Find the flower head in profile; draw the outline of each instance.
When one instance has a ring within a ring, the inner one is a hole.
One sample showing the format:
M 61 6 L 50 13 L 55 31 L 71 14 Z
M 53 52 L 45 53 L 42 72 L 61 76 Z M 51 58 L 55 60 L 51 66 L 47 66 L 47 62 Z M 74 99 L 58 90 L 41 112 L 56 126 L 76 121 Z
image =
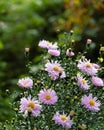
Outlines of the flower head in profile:
M 87 73 L 87 74 L 93 76 L 94 74 L 95 76 L 98 71 L 98 67 L 99 68 L 97 64 L 91 63 L 90 60 L 85 59 L 81 60 L 83 59 L 79 60 L 79 62 L 77 66 L 81 71 Z
M 88 85 L 88 81 L 80 75 L 78 73 L 77 78 L 78 86 L 82 88 L 83 90 L 87 90 L 91 87 Z
M 49 73 L 49 77 L 50 76 L 52 80 L 55 80 L 59 78 L 65 78 L 66 77 L 64 69 L 61 67 L 61 64 L 57 63 L 57 61 L 53 62 L 52 63 L 50 62 L 46 63 L 45 68 L 45 70 Z
M 25 88 L 31 88 L 33 85 L 33 80 L 31 78 L 27 77 L 21 79 L 19 79 L 18 84 L 17 82 L 18 86 Z
M 56 49 L 49 49 L 48 52 L 50 55 L 55 56 L 60 56 L 60 51 Z
M 93 67 L 96 69 L 99 69 L 101 67 L 97 64 L 93 63 Z
M 40 105 L 38 100 L 32 99 L 30 98 L 32 97 L 26 97 L 28 98 L 24 97 L 23 97 L 20 102 L 20 111 L 23 112 L 25 116 L 28 116 L 28 113 L 31 113 L 31 116 L 39 116 L 40 113 L 42 109 L 42 106 Z
M 67 48 L 66 54 L 67 56 L 72 57 L 75 55 L 73 51 L 69 48 L 68 50 Z
M 92 111 L 97 112 L 101 109 L 99 108 L 100 106 L 100 101 L 96 99 L 98 98 L 95 97 L 93 98 L 92 94 L 89 94 L 89 96 L 85 95 L 82 97 L 81 101 L 82 105 L 86 106 L 84 107 Z
M 102 79 L 98 77 L 94 76 L 91 78 L 92 83 L 96 86 L 104 86 L 104 83 Z
M 51 44 L 53 43 L 45 40 L 41 40 L 43 41 L 40 41 L 38 45 L 40 46 L 38 47 L 49 49 L 57 49 L 58 48 L 57 43 Z
M 73 122 L 70 118 L 70 116 L 66 116 L 66 114 L 62 114 L 62 115 L 58 113 L 60 112 L 55 112 L 57 113 L 53 116 L 53 120 L 54 120 L 56 124 L 61 125 L 65 128 L 71 128 L 71 127 L 73 124 Z
M 43 89 L 45 90 L 41 90 L 39 94 L 39 98 L 41 102 L 45 104 L 52 105 L 56 103 L 58 99 L 58 98 L 55 91 L 51 89 Z

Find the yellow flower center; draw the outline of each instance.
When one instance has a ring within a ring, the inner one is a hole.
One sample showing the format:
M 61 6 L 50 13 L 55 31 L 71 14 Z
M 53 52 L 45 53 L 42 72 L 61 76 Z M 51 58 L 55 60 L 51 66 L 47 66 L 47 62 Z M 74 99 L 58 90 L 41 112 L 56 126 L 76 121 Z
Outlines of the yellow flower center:
M 55 71 L 62 73 L 62 71 L 59 66 L 54 66 L 53 69 Z
M 26 81 L 24 81 L 23 84 L 25 86 L 29 83 Z
M 93 65 L 91 63 L 87 63 L 86 66 L 88 68 L 89 68 Z
M 46 100 L 50 100 L 51 98 L 52 97 L 48 94 L 46 94 L 45 97 Z
M 28 105 L 28 108 L 33 109 L 35 108 L 35 103 L 32 101 L 30 101 Z
M 46 45 L 48 46 L 53 45 L 49 42 L 47 42 Z
M 53 68 L 55 71 L 59 71 L 60 69 L 58 66 L 54 66 Z
M 93 106 L 95 105 L 95 102 L 92 98 L 89 102 L 90 105 Z
M 86 83 L 85 79 L 82 79 L 82 83 L 85 84 Z
M 64 115 L 62 115 L 61 118 L 61 120 L 65 121 L 69 119 Z

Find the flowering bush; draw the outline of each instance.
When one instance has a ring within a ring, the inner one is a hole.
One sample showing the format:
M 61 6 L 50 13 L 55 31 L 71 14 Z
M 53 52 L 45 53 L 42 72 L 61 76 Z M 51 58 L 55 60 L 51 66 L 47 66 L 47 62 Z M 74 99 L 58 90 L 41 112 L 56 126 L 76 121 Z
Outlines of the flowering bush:
M 58 42 L 53 43 L 45 40 L 39 41 L 39 47 L 41 47 L 45 53 L 43 56 L 43 61 L 41 66 L 37 72 L 33 72 L 32 66 L 29 62 L 27 65 L 29 71 L 28 76 L 23 78 L 19 79 L 17 84 L 24 92 L 19 96 L 19 100 L 14 103 L 13 106 L 16 112 L 16 116 L 13 119 L 11 123 L 6 122 L 4 126 L 6 130 L 63 130 L 67 129 L 74 130 L 80 130 L 78 129 L 86 130 L 84 129 L 91 130 L 103 130 L 104 128 L 104 89 L 104 83 L 101 77 L 101 74 L 103 70 L 103 66 L 100 66 L 100 61 L 97 63 L 93 63 L 86 58 L 86 49 L 84 52 L 76 54 L 74 51 L 72 39 L 74 34 L 70 33 L 71 34 L 65 34 L 62 39 L 61 37 Z M 91 43 L 86 43 L 87 50 Z M 27 56 L 29 52 L 30 51 L 26 51 Z M 100 52 L 100 59 L 102 52 Z

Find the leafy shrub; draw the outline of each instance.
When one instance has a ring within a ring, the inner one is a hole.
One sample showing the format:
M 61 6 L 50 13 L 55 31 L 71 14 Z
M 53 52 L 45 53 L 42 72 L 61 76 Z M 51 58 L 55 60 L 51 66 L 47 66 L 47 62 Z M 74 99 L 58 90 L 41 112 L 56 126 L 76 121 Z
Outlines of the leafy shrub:
M 86 53 L 85 53 L 90 46 L 92 41 L 86 43 L 86 50 L 82 51 L 84 53 L 78 52 L 78 54 L 74 52 L 73 43 L 73 39 L 74 35 L 72 32 L 69 34 L 65 34 L 59 38 L 58 42 L 54 44 L 48 41 L 44 40 L 40 41 L 39 44 L 40 47 L 44 48 L 44 53 L 42 57 L 43 59 L 39 66 L 38 65 L 38 70 L 34 69 L 34 66 L 29 60 L 27 64 L 28 76 L 18 79 L 18 85 L 22 89 L 22 93 L 18 95 L 18 99 L 13 103 L 13 108 L 16 112 L 15 116 L 11 122 L 5 122 L 4 127 L 8 130 L 20 130 L 18 129 L 25 130 L 45 130 L 43 129 L 50 130 L 56 130 L 54 129 L 61 130 L 68 129 L 97 130 L 104 129 L 103 121 L 104 121 L 103 117 L 104 113 L 104 102 L 103 104 L 104 96 L 103 92 L 104 88 L 104 83 L 101 78 L 101 74 L 104 68 L 100 66 L 100 61 L 97 63 L 93 63 L 86 58 Z M 25 48 L 27 57 L 30 49 Z M 100 59 L 103 51 L 103 47 L 100 51 Z M 48 50 L 48 55 L 47 53 Z

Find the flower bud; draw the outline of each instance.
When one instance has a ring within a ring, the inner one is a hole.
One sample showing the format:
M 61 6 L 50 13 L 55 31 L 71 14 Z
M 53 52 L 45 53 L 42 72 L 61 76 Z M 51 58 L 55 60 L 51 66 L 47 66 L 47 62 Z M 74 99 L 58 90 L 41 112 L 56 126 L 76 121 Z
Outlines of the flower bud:
M 80 128 L 83 130 L 85 130 L 87 128 L 85 124 L 81 124 L 83 125 L 79 125 L 79 129 Z
M 69 32 L 72 34 L 75 32 L 72 30 Z
M 104 60 L 102 57 L 100 58 L 97 59 L 102 63 Z
M 69 99 L 71 97 L 67 96 L 66 95 L 66 99 Z
M 18 108 L 14 108 L 15 111 L 18 111 Z
M 30 48 L 25 48 L 25 52 L 29 52 L 30 50 Z
M 38 85 L 40 83 L 42 82 L 39 80 L 36 81 Z
M 37 130 L 36 126 L 33 130 Z
M 45 85 L 45 89 L 48 89 L 50 87 L 46 86 Z
M 28 96 L 28 92 L 26 90 L 24 93 L 25 98 L 26 97 Z
M 71 110 L 70 112 L 70 116 L 73 116 L 74 114 L 74 110 Z
M 92 40 L 91 39 L 87 39 L 87 44 L 91 44 L 92 42 Z
M 70 41 L 73 43 L 76 41 L 73 39 Z
M 79 97 L 75 96 L 74 95 L 74 99 L 77 99 Z
M 100 51 L 104 51 L 104 47 L 103 45 L 100 49 Z
M 4 127 L 4 130 L 5 130 L 6 126 L 5 123 L 3 127 Z
M 6 93 L 9 94 L 11 92 L 7 89 L 6 88 Z

